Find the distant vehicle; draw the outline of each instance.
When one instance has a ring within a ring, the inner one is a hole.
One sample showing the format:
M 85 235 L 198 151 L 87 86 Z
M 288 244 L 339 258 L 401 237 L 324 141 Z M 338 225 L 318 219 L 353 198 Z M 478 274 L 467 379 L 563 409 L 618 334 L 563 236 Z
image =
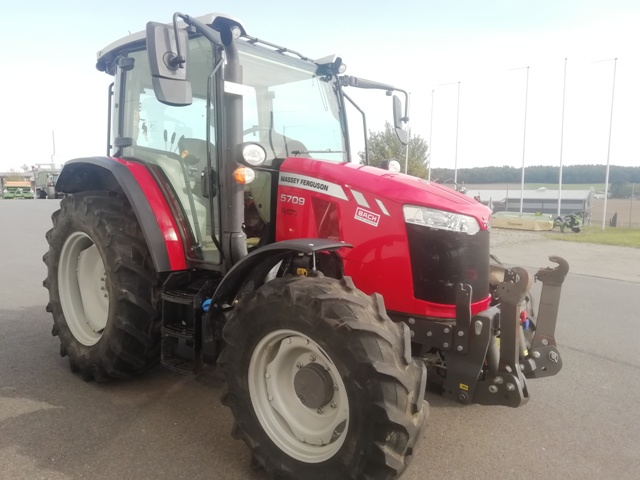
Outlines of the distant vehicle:
M 34 192 L 29 181 L 5 181 L 3 191 L 3 199 L 34 199 Z
M 35 190 L 36 198 L 41 199 L 53 199 L 62 198 L 62 194 L 56 192 L 55 187 L 61 170 L 41 169 L 34 170 Z
M 560 231 L 564 232 L 565 228 L 569 228 L 573 233 L 578 233 L 582 230 L 583 222 L 583 212 L 573 212 L 572 214 L 561 216 L 555 218 L 553 227 L 559 227 Z

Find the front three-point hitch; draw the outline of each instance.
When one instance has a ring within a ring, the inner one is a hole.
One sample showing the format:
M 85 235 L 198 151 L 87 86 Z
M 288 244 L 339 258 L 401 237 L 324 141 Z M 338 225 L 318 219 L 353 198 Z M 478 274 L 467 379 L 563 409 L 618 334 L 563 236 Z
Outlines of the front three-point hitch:
M 470 307 L 471 287 L 459 284 L 456 302 L 456 322 L 451 328 L 452 341 L 444 356 L 446 360 L 446 376 L 443 383 L 443 394 L 464 403 L 474 403 L 517 407 L 527 402 L 529 398 L 527 379 L 554 375 L 560 371 L 562 363 L 554 337 L 562 284 L 569 270 L 568 263 L 561 257 L 550 257 L 550 261 L 559 264 L 554 268 L 542 268 L 533 277 L 543 283 L 537 318 L 528 318 L 526 305 L 532 281 L 528 272 L 520 267 L 506 269 L 504 279 L 497 287 L 498 304 L 472 317 Z

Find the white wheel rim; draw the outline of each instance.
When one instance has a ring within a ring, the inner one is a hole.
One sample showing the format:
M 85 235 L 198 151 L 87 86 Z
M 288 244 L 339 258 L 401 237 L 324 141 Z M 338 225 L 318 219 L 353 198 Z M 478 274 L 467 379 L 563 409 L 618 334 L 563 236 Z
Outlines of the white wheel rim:
M 252 405 L 262 427 L 270 438 L 281 450 L 294 459 L 307 463 L 317 463 L 325 461 L 334 456 L 343 445 L 349 428 L 349 404 L 345 386 L 335 365 L 323 349 L 309 337 L 299 332 L 291 330 L 278 330 L 269 333 L 259 341 L 250 359 L 248 384 Z M 321 408 L 308 408 L 297 396 L 293 381 L 299 369 L 310 363 L 315 363 L 322 366 L 333 382 L 333 397 Z
M 82 232 L 75 232 L 66 239 L 61 251 L 58 269 L 58 283 L 61 305 L 68 326 L 76 340 L 82 344 L 88 346 L 94 345 L 100 340 L 107 323 L 109 308 L 109 299 L 106 283 L 107 278 L 103 261 L 97 248 L 89 236 Z

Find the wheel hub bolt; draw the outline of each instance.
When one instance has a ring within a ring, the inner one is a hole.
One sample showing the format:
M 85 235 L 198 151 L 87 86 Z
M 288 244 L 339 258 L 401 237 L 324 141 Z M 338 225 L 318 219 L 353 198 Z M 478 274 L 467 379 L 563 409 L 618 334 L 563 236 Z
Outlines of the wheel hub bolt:
M 320 414 L 324 413 L 323 412 L 323 408 L 321 407 L 317 409 L 317 413 Z
M 334 409 L 337 408 L 337 403 L 335 402 L 331 402 L 330 407 Z
M 310 357 L 309 356 L 311 362 L 314 362 L 316 360 L 316 356 L 313 354 L 311 354 Z
M 303 364 L 301 362 L 297 362 L 296 365 L 297 368 L 302 368 Z

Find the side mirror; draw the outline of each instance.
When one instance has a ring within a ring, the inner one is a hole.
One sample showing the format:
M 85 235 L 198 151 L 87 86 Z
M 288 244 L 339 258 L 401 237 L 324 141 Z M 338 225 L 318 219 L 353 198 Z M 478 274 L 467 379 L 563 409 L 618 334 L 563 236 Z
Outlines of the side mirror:
M 405 118 L 402 113 L 402 107 L 401 102 L 397 95 L 393 95 L 393 115 L 395 131 L 398 138 L 400 142 L 404 145 L 408 145 L 408 135 L 406 131 L 403 126 L 403 119 Z
M 187 70 L 187 53 L 188 35 L 185 30 L 179 30 L 161 23 L 149 22 L 146 28 L 146 36 L 147 48 L 155 95 L 160 102 L 173 106 L 184 106 L 192 104 L 192 92 L 190 82 L 186 80 Z

